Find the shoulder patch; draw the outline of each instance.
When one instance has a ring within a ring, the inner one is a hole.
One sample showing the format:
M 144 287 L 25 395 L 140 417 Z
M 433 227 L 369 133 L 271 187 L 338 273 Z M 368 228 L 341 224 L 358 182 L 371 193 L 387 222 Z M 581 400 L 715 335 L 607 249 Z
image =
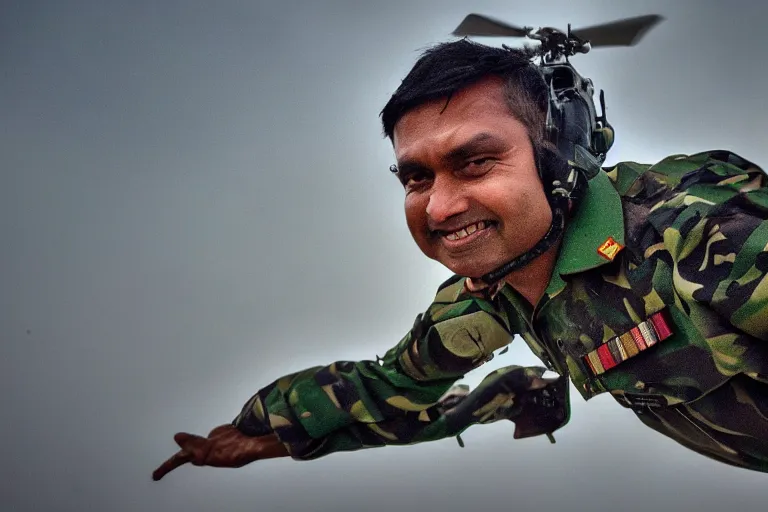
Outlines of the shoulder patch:
M 613 261 L 619 252 L 625 247 L 619 243 L 612 237 L 608 237 L 606 241 L 597 248 L 598 254 L 609 261 Z

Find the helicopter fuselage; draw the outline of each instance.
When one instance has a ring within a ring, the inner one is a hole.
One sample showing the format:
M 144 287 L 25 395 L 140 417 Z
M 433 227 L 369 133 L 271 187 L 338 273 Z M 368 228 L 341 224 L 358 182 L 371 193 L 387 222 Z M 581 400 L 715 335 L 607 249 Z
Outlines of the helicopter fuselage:
M 576 150 L 574 146 L 578 145 L 594 153 L 592 137 L 596 130 L 600 127 L 593 99 L 594 91 L 592 80 L 582 76 L 566 61 L 550 63 L 542 63 L 539 68 L 549 88 L 549 102 L 548 129 L 550 138 L 557 146 L 563 156 L 573 158 Z

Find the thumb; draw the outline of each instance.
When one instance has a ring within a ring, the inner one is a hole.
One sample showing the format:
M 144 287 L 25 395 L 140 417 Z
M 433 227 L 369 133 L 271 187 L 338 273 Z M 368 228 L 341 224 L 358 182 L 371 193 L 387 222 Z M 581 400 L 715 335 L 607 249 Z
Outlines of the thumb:
M 200 438 L 200 436 L 195 435 L 183 432 L 181 432 L 174 435 L 174 441 L 178 444 L 180 448 L 184 449 L 195 440 Z
M 209 450 L 209 443 L 207 438 L 183 432 L 179 432 L 174 436 L 174 440 L 183 451 L 190 454 L 192 464 L 200 464 L 204 462 Z

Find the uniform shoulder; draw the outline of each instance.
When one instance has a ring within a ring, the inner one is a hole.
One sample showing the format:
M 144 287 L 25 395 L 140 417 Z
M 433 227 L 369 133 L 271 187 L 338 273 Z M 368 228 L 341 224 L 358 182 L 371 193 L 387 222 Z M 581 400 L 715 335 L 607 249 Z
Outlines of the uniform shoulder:
M 666 189 L 685 190 L 695 185 L 720 184 L 725 180 L 742 181 L 752 181 L 753 178 L 766 176 L 763 169 L 739 155 L 727 150 L 710 150 L 688 155 L 684 154 L 670 155 L 655 163 L 640 163 L 632 161 L 621 162 L 603 168 L 621 196 L 634 196 L 651 190 Z

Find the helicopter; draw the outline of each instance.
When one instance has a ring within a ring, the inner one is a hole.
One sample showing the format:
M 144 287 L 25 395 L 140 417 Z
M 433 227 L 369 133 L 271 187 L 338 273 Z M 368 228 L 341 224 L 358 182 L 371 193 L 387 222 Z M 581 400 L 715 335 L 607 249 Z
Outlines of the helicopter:
M 540 42 L 533 55 L 540 60 L 538 66 L 549 89 L 549 102 L 546 124 L 547 136 L 558 148 L 559 152 L 570 161 L 580 163 L 586 158 L 593 158 L 599 166 L 603 163 L 614 139 L 614 130 L 606 118 L 604 90 L 600 90 L 599 96 L 601 112 L 598 117 L 594 101 L 594 85 L 591 79 L 579 74 L 568 59 L 576 54 L 586 54 L 594 47 L 635 46 L 647 32 L 664 19 L 658 15 L 647 15 L 624 19 L 574 30 L 569 23 L 565 32 L 553 27 L 514 26 L 487 16 L 473 13 L 467 16 L 453 32 L 453 36 L 508 37 L 524 37 Z

